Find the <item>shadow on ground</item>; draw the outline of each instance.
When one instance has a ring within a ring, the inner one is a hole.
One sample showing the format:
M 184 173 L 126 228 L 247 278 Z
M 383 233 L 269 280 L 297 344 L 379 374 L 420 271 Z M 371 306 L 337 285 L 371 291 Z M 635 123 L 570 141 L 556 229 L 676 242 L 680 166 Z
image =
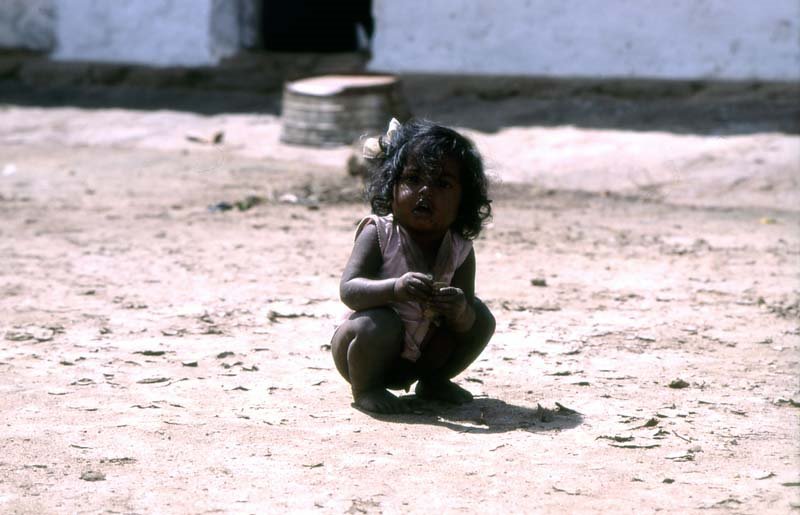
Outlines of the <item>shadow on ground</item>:
M 553 409 L 548 409 L 538 405 L 534 408 L 507 403 L 503 400 L 485 397 L 478 397 L 473 402 L 462 405 L 453 405 L 418 399 L 413 394 L 401 397 L 409 405 L 414 413 L 398 415 L 381 415 L 364 412 L 374 418 L 386 422 L 406 424 L 422 424 L 445 427 L 454 431 L 484 434 L 493 434 L 519 430 L 534 432 L 557 431 L 574 428 L 582 423 L 583 417 L 580 413 L 560 405 Z
M 212 115 L 228 113 L 269 114 L 276 115 L 280 113 L 280 96 L 278 92 L 266 93 L 170 88 L 144 88 L 121 85 L 117 86 L 96 86 L 92 85 L 80 86 L 26 87 L 18 82 L 0 81 L 0 104 L 47 108 L 70 107 L 85 109 L 110 109 L 114 108 L 147 111 L 167 110 L 191 112 L 204 115 Z
M 414 116 L 432 119 L 445 124 L 490 133 L 512 126 L 573 126 L 582 128 L 672 132 L 681 134 L 724 135 L 776 132 L 800 135 L 800 85 L 796 82 L 565 78 L 423 74 L 400 75 L 406 99 Z M 239 56 L 212 68 L 157 68 L 119 64 L 53 62 L 39 54 L 0 52 L 0 104 L 43 107 L 75 107 L 89 109 L 177 110 L 209 115 L 228 113 L 280 115 L 282 89 L 285 82 L 315 75 L 365 73 L 366 57 L 360 54 L 302 54 L 258 53 Z

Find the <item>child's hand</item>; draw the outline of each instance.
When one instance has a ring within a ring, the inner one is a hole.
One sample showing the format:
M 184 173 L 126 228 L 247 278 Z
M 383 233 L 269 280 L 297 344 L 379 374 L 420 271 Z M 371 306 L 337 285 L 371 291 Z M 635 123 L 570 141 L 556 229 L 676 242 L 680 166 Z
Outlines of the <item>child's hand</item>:
M 466 296 L 461 288 L 453 287 L 444 287 L 435 292 L 429 301 L 429 305 L 431 309 L 445 317 L 448 323 L 459 326 L 463 324 L 468 313 Z
M 394 290 L 396 300 L 401 302 L 406 301 L 428 302 L 433 294 L 433 279 L 428 275 L 417 272 L 408 272 L 395 281 Z

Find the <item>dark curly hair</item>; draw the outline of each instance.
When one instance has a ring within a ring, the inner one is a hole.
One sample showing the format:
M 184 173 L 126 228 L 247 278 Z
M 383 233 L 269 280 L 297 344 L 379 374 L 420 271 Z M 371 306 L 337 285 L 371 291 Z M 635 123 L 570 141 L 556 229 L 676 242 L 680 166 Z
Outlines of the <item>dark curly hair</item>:
M 482 159 L 473 142 L 464 136 L 451 129 L 426 120 L 411 120 L 402 125 L 389 143 L 384 137 L 379 140 L 384 156 L 371 160 L 371 173 L 368 178 L 366 191 L 373 213 L 382 216 L 392 213 L 394 187 L 406 166 L 412 164 L 428 171 L 439 169 L 446 158 L 454 159 L 460 164 L 462 193 L 457 218 L 450 229 L 467 239 L 474 239 L 479 235 L 485 222 L 491 218 L 491 201 L 488 197 L 488 180 L 485 174 Z

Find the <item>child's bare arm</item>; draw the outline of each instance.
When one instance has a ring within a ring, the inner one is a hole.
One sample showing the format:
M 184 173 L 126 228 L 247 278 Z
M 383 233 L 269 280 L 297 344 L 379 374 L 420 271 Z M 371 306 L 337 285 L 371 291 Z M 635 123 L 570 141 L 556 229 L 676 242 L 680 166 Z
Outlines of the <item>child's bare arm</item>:
M 378 275 L 382 262 L 376 227 L 370 224 L 363 228 L 356 240 L 353 250 L 343 273 L 340 284 L 340 296 L 343 303 L 355 311 L 363 310 L 386 305 L 392 302 L 411 300 L 427 301 L 432 293 L 431 279 L 424 274 L 413 272 L 406 273 L 401 278 L 375 279 Z

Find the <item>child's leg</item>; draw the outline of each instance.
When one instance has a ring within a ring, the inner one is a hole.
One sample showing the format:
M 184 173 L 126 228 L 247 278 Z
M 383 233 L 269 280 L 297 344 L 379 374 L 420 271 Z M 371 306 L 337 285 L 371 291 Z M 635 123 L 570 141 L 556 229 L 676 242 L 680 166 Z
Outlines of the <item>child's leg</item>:
M 472 328 L 465 333 L 455 334 L 448 331 L 443 331 L 440 337 L 442 341 L 430 342 L 437 348 L 431 349 L 436 355 L 428 359 L 423 355 L 420 364 L 420 371 L 421 377 L 415 390 L 418 397 L 435 399 L 457 403 L 470 402 L 473 395 L 450 380 L 466 369 L 483 351 L 494 333 L 495 327 L 495 319 L 489 310 L 477 297 L 473 305 L 475 310 L 476 320 Z M 447 353 L 446 357 L 440 355 L 443 351 Z
M 390 371 L 400 358 L 403 344 L 403 326 L 401 320 L 393 310 L 386 308 L 376 308 L 355 313 L 337 330 L 332 339 L 332 353 L 338 371 L 350 383 L 355 404 L 366 411 L 381 413 L 402 413 L 408 411 L 408 407 L 386 390 Z

